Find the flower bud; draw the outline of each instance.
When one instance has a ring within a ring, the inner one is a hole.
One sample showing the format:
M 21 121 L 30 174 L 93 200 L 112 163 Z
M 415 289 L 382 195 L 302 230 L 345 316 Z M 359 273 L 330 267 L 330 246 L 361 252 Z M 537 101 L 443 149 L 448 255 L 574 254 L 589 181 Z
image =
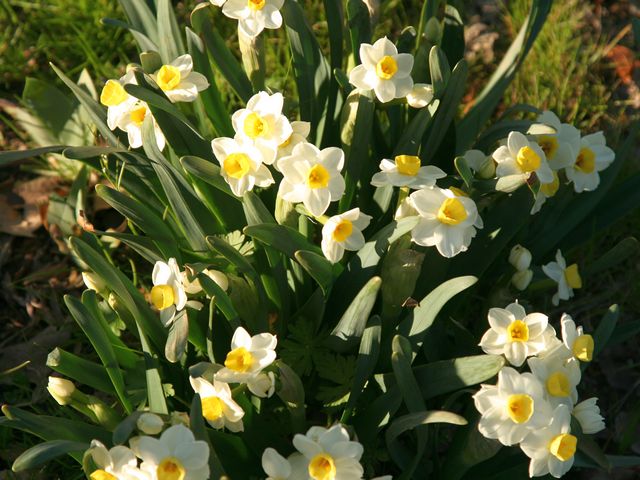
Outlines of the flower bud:
M 188 427 L 190 424 L 190 420 L 189 415 L 185 412 L 179 412 L 175 411 L 170 413 L 170 422 L 172 426 L 178 424 L 182 424 Z
M 161 432 L 164 426 L 164 422 L 161 417 L 153 413 L 146 412 L 141 414 L 136 423 L 137 428 L 142 432 L 149 435 L 155 435 Z
M 106 283 L 97 275 L 93 272 L 82 272 L 82 277 L 86 287 L 91 290 L 98 292 L 98 293 L 106 290 Z
M 513 274 L 511 281 L 515 288 L 521 291 L 525 290 L 531 282 L 533 275 L 533 271 L 529 269 L 526 270 L 518 271 Z
M 509 256 L 509 262 L 516 270 L 521 271 L 527 270 L 531 264 L 532 256 L 530 251 L 521 245 L 517 244 L 511 250 Z
M 275 391 L 275 376 L 273 372 L 262 372 L 247 382 L 247 386 L 252 393 L 260 398 L 271 397 Z
M 406 98 L 409 105 L 414 108 L 422 108 L 426 106 L 430 103 L 433 98 L 433 88 L 431 85 L 422 83 L 415 83 L 411 91 L 407 94 Z
M 71 402 L 71 398 L 76 389 L 75 385 L 70 381 L 63 378 L 50 376 L 49 379 L 47 389 L 53 398 L 61 405 L 66 405 Z

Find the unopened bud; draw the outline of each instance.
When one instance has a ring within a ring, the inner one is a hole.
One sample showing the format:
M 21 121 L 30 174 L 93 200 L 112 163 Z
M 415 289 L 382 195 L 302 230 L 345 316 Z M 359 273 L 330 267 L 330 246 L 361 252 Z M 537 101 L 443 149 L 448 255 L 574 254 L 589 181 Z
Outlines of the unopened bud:
M 407 94 L 406 98 L 409 105 L 414 108 L 422 108 L 428 105 L 432 100 L 434 95 L 432 85 L 421 83 L 415 83 L 411 91 Z
M 274 394 L 275 390 L 275 376 L 273 372 L 262 372 L 247 382 L 247 385 L 250 391 L 255 395 L 261 398 L 270 397 Z
M 106 288 L 106 283 L 102 279 L 102 278 L 97 275 L 93 272 L 82 272 L 82 277 L 85 284 L 88 289 L 98 292 L 98 293 L 104 291 Z
M 490 179 L 495 177 L 496 169 L 496 164 L 491 156 L 487 156 L 481 165 L 479 170 L 477 172 L 478 177 L 482 179 Z
M 531 264 L 532 256 L 530 251 L 521 245 L 517 244 L 511 250 L 509 256 L 509 262 L 516 270 L 521 271 L 527 270 Z
M 164 426 L 164 422 L 161 417 L 153 413 L 146 412 L 141 414 L 136 423 L 137 428 L 142 432 L 149 435 L 155 435 L 161 432 Z
M 515 288 L 521 291 L 525 290 L 531 282 L 533 275 L 533 271 L 529 269 L 526 270 L 518 271 L 513 274 L 511 281 Z
M 188 427 L 190 426 L 190 420 L 189 415 L 185 412 L 179 412 L 175 411 L 170 413 L 170 421 L 171 425 L 182 424 Z
M 66 405 L 70 403 L 72 399 L 71 398 L 76 389 L 75 385 L 70 381 L 63 378 L 49 376 L 47 389 L 53 398 L 61 405 Z

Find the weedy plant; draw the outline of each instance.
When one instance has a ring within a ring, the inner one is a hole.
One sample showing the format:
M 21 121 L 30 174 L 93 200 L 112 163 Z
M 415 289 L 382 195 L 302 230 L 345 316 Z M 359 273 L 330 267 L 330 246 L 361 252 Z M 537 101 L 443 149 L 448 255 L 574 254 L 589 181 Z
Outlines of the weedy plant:
M 13 470 L 29 469 L 65 453 L 73 456 L 90 480 L 248 478 L 332 480 L 370 478 L 498 478 L 565 474 L 573 465 L 602 468 L 639 464 L 638 458 L 605 455 L 591 436 L 605 426 L 595 397 L 580 401 L 579 381 L 612 335 L 625 336 L 616 326 L 618 308 L 611 305 L 594 331 L 586 331 L 566 313 L 560 319 L 544 314 L 560 304 L 567 311 L 584 282 L 637 249 L 634 239 L 625 240 L 590 265 L 571 257 L 571 250 L 636 206 L 638 177 L 612 188 L 634 135 L 614 155 L 601 133 L 583 132 L 530 105 L 513 105 L 495 122 L 491 116 L 546 20 L 551 1 L 534 0 L 527 20 L 488 84 L 461 118 L 458 113 L 468 77 L 460 12 L 441 1 L 426 1 L 415 27 L 406 27 L 396 39 L 370 37 L 378 3 L 324 1 L 329 45 L 319 45 L 301 5 L 294 0 L 221 0 L 196 6 L 184 31 L 177 24 L 169 1 L 120 0 L 130 22 L 124 25 L 139 43 L 140 59 L 120 78 L 107 81 L 99 96 L 52 67 L 77 98 L 94 136 L 92 145 L 50 146 L 31 151 L 1 153 L 0 162 L 53 152 L 82 164 L 68 207 L 72 217 L 84 220 L 68 239 L 69 249 L 83 269 L 87 289 L 80 298 L 66 296 L 65 303 L 96 354 L 86 359 L 57 347 L 47 362 L 60 376 L 50 378 L 49 392 L 66 411 L 64 417 L 37 415 L 5 404 L 1 425 L 29 432 L 45 440 L 16 459 Z M 266 91 L 265 36 L 286 34 L 296 91 Z M 90 226 L 84 193 L 89 170 L 103 176 L 94 192 L 127 219 L 128 231 L 102 232 Z M 130 279 L 104 243 L 115 239 L 139 255 Z M 221 100 L 217 75 L 234 91 L 243 107 L 231 112 Z M 238 20 L 238 44 L 224 40 L 215 23 Z

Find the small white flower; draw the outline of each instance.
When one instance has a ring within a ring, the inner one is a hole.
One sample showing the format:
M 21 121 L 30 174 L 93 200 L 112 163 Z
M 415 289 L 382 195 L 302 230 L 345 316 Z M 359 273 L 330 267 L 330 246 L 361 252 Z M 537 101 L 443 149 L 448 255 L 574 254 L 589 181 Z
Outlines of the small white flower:
M 593 359 L 594 343 L 594 338 L 589 334 L 584 334 L 583 327 L 577 327 L 571 316 L 569 314 L 563 313 L 561 320 L 561 327 L 563 343 L 575 358 L 583 362 L 589 362 Z
M 483 151 L 473 149 L 465 152 L 463 156 L 470 169 L 481 178 L 487 179 L 495 177 L 496 165 L 492 157 L 493 156 L 487 156 Z
M 164 65 L 151 76 L 156 83 L 169 99 L 172 102 L 193 102 L 197 97 L 199 92 L 209 88 L 209 83 L 205 76 L 197 72 L 192 71 L 193 67 L 192 57 L 188 54 L 183 54 L 169 64 Z
M 253 394 L 261 398 L 270 398 L 275 392 L 276 383 L 275 374 L 272 372 L 262 372 L 247 381 L 247 386 Z
M 159 438 L 141 436 L 130 441 L 131 446 L 136 455 L 142 459 L 141 470 L 149 473 L 154 480 L 174 479 L 195 480 L 207 480 L 209 476 L 208 460 L 209 456 L 209 448 L 206 442 L 195 440 L 194 436 L 190 429 L 181 424 L 177 424 L 165 430 Z
M 508 192 L 512 191 L 520 185 L 528 181 L 534 173 L 541 183 L 550 183 L 553 179 L 553 173 L 547 162 L 545 154 L 538 144 L 530 141 L 522 133 L 514 131 L 509 134 L 506 145 L 500 146 L 492 155 L 497 164 L 496 173 L 498 179 L 496 190 Z
M 321 246 L 324 256 L 332 263 L 337 263 L 343 256 L 345 250 L 356 251 L 360 249 L 364 246 L 365 242 L 362 232 L 369 224 L 372 217 L 360 212 L 360 208 L 355 208 L 342 214 L 333 216 L 328 219 L 322 230 L 322 239 Z
M 91 456 L 94 463 L 98 468 L 89 474 L 89 480 L 150 480 L 153 478 L 149 474 L 138 469 L 137 463 L 137 459 L 133 451 L 126 447 L 121 445 L 108 449 L 99 440 L 92 440 L 90 447 L 85 454 Z
M 302 202 L 312 215 L 319 216 L 324 214 L 332 201 L 338 201 L 342 196 L 345 189 L 345 182 L 340 173 L 344 164 L 344 153 L 340 148 L 330 147 L 321 150 L 309 143 L 299 143 L 293 150 L 292 155 L 283 158 L 277 163 L 284 177 L 279 186 L 278 196 L 287 201 L 294 203 Z
M 581 426 L 583 433 L 588 434 L 595 434 L 606 428 L 604 419 L 600 413 L 600 409 L 597 405 L 597 398 L 593 397 L 581 402 L 574 407 L 572 414 L 577 419 Z
M 520 446 L 523 451 L 531 460 L 529 468 L 529 476 L 532 477 L 545 475 L 549 473 L 555 478 L 559 478 L 569 471 L 573 464 L 578 441 L 576 436 L 570 434 L 570 415 L 569 408 L 565 405 L 560 405 L 553 411 L 550 424 L 545 428 L 540 428 L 533 431 L 523 440 Z
M 531 252 L 520 244 L 516 244 L 511 250 L 509 256 L 509 262 L 516 270 L 521 271 L 529 269 L 531 263 L 532 257 Z
M 571 407 L 576 403 L 578 398 L 577 387 L 581 379 L 581 373 L 579 362 L 571 356 L 571 354 L 564 345 L 560 345 L 541 358 L 529 358 L 528 364 L 532 373 L 542 382 L 545 387 L 547 398 L 553 408 L 560 404 L 565 404 Z
M 292 129 L 292 133 L 285 141 L 278 145 L 275 167 L 279 170 L 277 163 L 278 160 L 292 154 L 294 147 L 300 143 L 305 143 L 310 132 L 310 123 L 305 121 L 292 121 L 290 124 Z
M 555 196 L 560 186 L 560 181 L 557 172 L 553 171 L 553 180 L 548 183 L 540 183 L 539 190 L 535 195 L 535 199 L 534 204 L 529 214 L 535 214 L 540 211 L 540 210 L 548 198 Z
M 128 104 L 129 109 L 117 118 L 117 127 L 123 131 L 127 132 L 129 144 L 131 148 L 138 148 L 143 145 L 142 128 L 145 119 L 148 115 L 153 121 L 154 133 L 157 146 L 161 150 L 165 148 L 166 141 L 163 133 L 152 114 L 147 104 L 141 101 L 138 101 Z
M 224 363 L 225 367 L 218 371 L 215 376 L 216 380 L 229 383 L 246 383 L 257 376 L 261 371 L 272 363 L 276 359 L 276 354 L 275 350 L 277 342 L 277 338 L 273 335 L 266 333 L 250 336 L 244 328 L 238 327 L 233 336 L 231 343 L 231 350 L 227 355 Z
M 289 461 L 283 457 L 273 448 L 268 448 L 263 452 L 262 459 L 262 467 L 266 474 L 268 475 L 267 480 L 287 480 L 290 478 L 292 471 Z
M 280 10 L 284 4 L 284 0 L 227 0 L 224 4 L 222 10 L 223 14 L 230 18 L 238 20 L 238 26 L 242 33 L 252 38 L 258 36 L 265 28 L 270 29 L 277 29 L 281 27 L 282 23 L 282 17 Z
M 570 166 L 574 164 L 577 155 L 580 148 L 580 131 L 572 125 L 561 123 L 560 119 L 552 111 L 545 111 L 537 117 L 537 122 L 546 124 L 552 127 L 556 130 L 556 134 L 544 134 L 536 135 L 537 142 L 545 153 L 550 168 L 557 171 Z
M 585 191 L 593 191 L 598 187 L 600 180 L 599 172 L 607 168 L 615 160 L 615 154 L 612 149 L 606 146 L 606 140 L 602 132 L 599 132 L 582 137 L 580 141 L 580 148 L 573 164 L 565 169 L 566 176 L 574 185 L 574 190 L 579 193 Z
M 476 229 L 483 227 L 482 219 L 478 214 L 475 202 L 470 198 L 457 195 L 450 189 L 443 189 L 436 187 L 430 189 L 422 189 L 410 194 L 411 205 L 418 213 L 420 220 L 411 232 L 413 242 L 423 246 L 435 246 L 442 256 L 449 258 L 467 250 L 473 238 L 476 234 Z
M 133 70 L 130 70 L 118 80 L 111 79 L 106 82 L 100 94 L 100 102 L 107 107 L 107 125 L 112 131 L 117 127 L 121 117 L 127 114 L 132 107 L 138 100 L 134 97 L 128 94 L 124 88 L 124 85 L 131 84 L 137 84 Z
M 505 367 L 499 372 L 497 385 L 482 385 L 481 390 L 473 396 L 475 405 L 481 416 L 478 426 L 480 433 L 488 438 L 497 439 L 503 444 L 507 446 L 513 445 L 522 441 L 536 429 L 542 428 L 548 424 L 551 411 L 548 403 L 544 397 L 543 387 L 539 380 L 530 373 L 519 373 L 511 367 Z
M 203 416 L 212 427 L 216 429 L 226 428 L 232 432 L 239 432 L 244 430 L 242 419 L 244 415 L 244 410 L 233 400 L 230 388 L 228 384 L 214 379 L 212 383 L 200 377 L 190 377 L 190 382 L 195 392 L 200 395 Z
M 255 146 L 240 139 L 233 139 L 222 136 L 211 141 L 213 152 L 221 166 L 221 174 L 230 187 L 234 195 L 241 197 L 256 186 L 261 187 L 266 187 L 274 183 L 271 173 L 263 163 L 264 159 L 263 152 Z
M 498 355 L 503 354 L 511 364 L 518 367 L 522 365 L 527 357 L 536 355 L 548 348 L 547 338 L 553 330 L 548 323 L 548 317 L 541 313 L 533 313 L 527 314 L 524 308 L 519 303 L 512 303 L 505 308 L 490 308 L 488 315 L 490 327 L 483 336 L 479 344 L 485 353 Z
M 560 250 L 557 250 L 555 262 L 550 262 L 542 266 L 543 272 L 551 279 L 558 283 L 558 292 L 552 298 L 552 303 L 557 306 L 560 300 L 568 300 L 574 296 L 573 290 L 582 288 L 582 282 L 577 263 L 567 266 L 564 258 Z
M 410 92 L 406 95 L 407 102 L 411 107 L 419 109 L 419 108 L 423 108 L 429 104 L 432 100 L 434 96 L 433 88 L 431 84 L 426 84 L 418 83 L 413 85 L 413 87 Z
M 187 302 L 187 297 L 182 284 L 182 276 L 175 258 L 170 258 L 167 263 L 160 261 L 156 261 L 152 274 L 152 281 L 154 286 L 151 290 L 150 295 L 151 302 L 160 312 L 160 317 L 163 324 L 167 326 L 171 323 L 177 311 L 181 311 L 185 306 Z
M 364 43 L 360 45 L 359 53 L 362 64 L 352 69 L 349 75 L 349 80 L 355 87 L 365 90 L 373 90 L 380 102 L 385 103 L 397 98 L 406 97 L 411 91 L 413 87 L 413 81 L 411 77 L 411 71 L 413 67 L 414 59 L 412 55 L 405 53 L 399 54 L 395 45 L 384 36 L 372 45 Z
M 414 189 L 430 188 L 435 186 L 437 179 L 446 177 L 446 173 L 439 168 L 431 165 L 425 166 L 421 166 L 421 162 L 419 156 L 409 155 L 397 155 L 394 160 L 383 159 L 379 165 L 381 171 L 374 174 L 371 181 L 371 185 L 378 187 L 389 185 L 397 187 L 408 187 Z
M 530 269 L 525 269 L 527 270 L 517 271 L 512 275 L 511 280 L 512 285 L 518 290 L 523 291 L 528 287 L 533 277 L 533 271 Z
M 149 435 L 155 435 L 161 432 L 164 426 L 164 422 L 161 417 L 156 414 L 147 412 L 141 414 L 136 422 L 137 429 L 142 432 Z

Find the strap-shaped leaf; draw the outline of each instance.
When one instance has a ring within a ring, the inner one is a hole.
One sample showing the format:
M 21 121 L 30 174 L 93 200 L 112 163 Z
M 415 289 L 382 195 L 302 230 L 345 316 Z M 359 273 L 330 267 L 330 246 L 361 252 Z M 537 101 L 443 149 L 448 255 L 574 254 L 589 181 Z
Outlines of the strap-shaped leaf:
M 392 444 L 403 433 L 425 425 L 436 423 L 443 423 L 455 425 L 466 425 L 467 421 L 464 417 L 451 412 L 434 410 L 436 411 L 426 411 L 411 413 L 401 416 L 396 419 L 391 423 L 386 431 L 385 436 L 387 444 Z
M 158 44 L 160 53 L 165 63 L 169 63 L 176 59 L 179 55 L 185 53 L 185 49 L 180 30 L 174 14 L 172 3 L 170 0 L 156 0 L 158 36 Z
M 295 252 L 294 256 L 297 261 L 318 284 L 327 297 L 333 285 L 335 279 L 340 273 L 342 268 L 339 264 L 333 265 L 323 256 L 314 251 L 304 250 L 299 250 Z
M 189 333 L 189 323 L 188 314 L 186 309 L 177 314 L 170 326 L 166 344 L 165 347 L 165 356 L 170 362 L 175 363 L 179 361 L 186 350 Z
M 66 440 L 54 440 L 41 443 L 24 451 L 12 464 L 12 470 L 15 472 L 20 472 L 38 467 L 47 462 L 60 456 L 74 452 L 83 452 L 89 447 L 89 443 L 85 443 Z
M 49 153 L 60 153 L 67 147 L 63 146 L 49 146 L 38 148 L 25 150 L 9 151 L 0 152 L 0 167 L 7 165 L 13 162 L 34 157 L 35 157 Z
M 280 251 L 290 258 L 294 258 L 295 252 L 299 250 L 306 250 L 320 254 L 321 250 L 316 246 L 310 243 L 305 236 L 292 228 L 286 226 L 273 223 L 261 223 L 247 226 L 243 230 L 245 234 L 262 242 Z
M 126 30 L 127 30 L 132 34 L 138 46 L 140 51 L 157 51 L 159 46 L 141 31 L 125 22 L 116 19 L 104 18 L 100 21 L 105 25 Z M 141 3 L 140 1 L 135 3 Z
M 137 0 L 118 0 L 123 9 L 132 27 L 143 33 L 156 44 L 158 43 L 158 29 L 156 19 L 156 17 L 146 2 Z
M 103 366 L 66 351 L 60 348 L 55 348 L 47 357 L 46 365 L 53 370 L 65 376 L 73 379 L 80 384 L 87 386 L 106 393 L 115 394 L 115 389 L 104 367 Z

